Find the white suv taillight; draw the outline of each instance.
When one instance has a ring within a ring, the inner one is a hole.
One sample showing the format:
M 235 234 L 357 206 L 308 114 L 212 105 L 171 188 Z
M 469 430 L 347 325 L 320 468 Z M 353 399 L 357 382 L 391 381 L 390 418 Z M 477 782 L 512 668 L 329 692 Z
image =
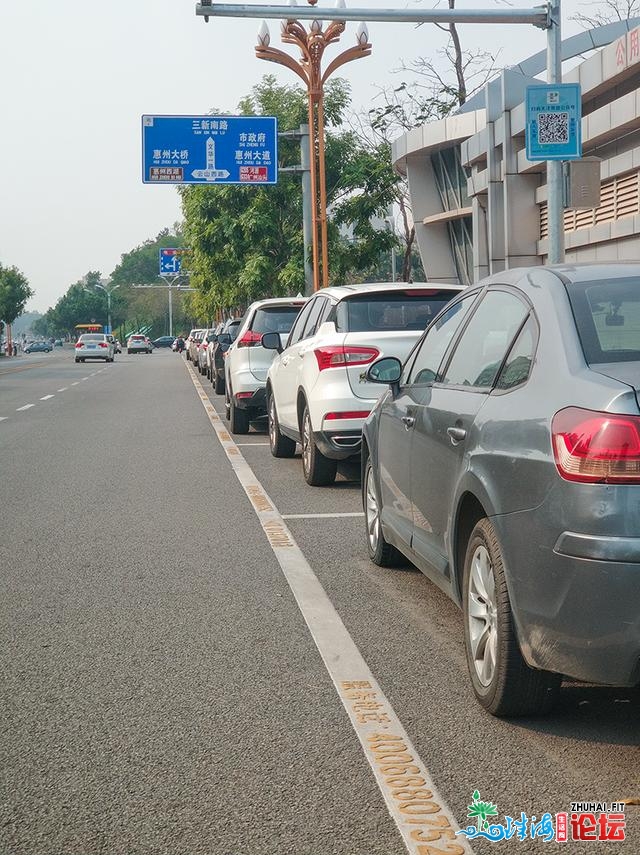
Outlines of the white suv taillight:
M 318 367 L 320 371 L 330 368 L 356 366 L 367 364 L 374 361 L 379 355 L 379 350 L 374 347 L 369 347 L 342 345 L 332 345 L 314 349 L 314 352 L 318 363 Z
M 612 414 L 571 407 L 555 413 L 552 422 L 552 437 L 556 466 L 560 474 L 565 480 L 587 483 L 640 483 L 640 416 Z

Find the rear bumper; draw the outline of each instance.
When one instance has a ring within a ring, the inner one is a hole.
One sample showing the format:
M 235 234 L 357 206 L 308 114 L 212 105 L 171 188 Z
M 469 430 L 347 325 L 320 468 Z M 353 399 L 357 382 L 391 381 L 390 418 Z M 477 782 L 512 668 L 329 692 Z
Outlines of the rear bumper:
M 572 678 L 606 685 L 633 686 L 640 683 L 640 538 L 604 536 L 565 531 L 547 541 L 534 521 L 535 512 L 493 517 L 499 531 L 508 570 L 508 584 L 523 655 L 531 666 L 560 673 Z
M 91 350 L 90 351 L 76 350 L 75 353 L 75 358 L 80 359 L 92 359 L 107 360 L 111 358 L 111 354 L 106 350 L 97 351 Z
M 250 397 L 246 397 L 238 398 L 235 391 L 234 396 L 235 405 L 240 409 L 251 410 L 255 416 L 266 416 L 267 412 L 266 405 L 266 389 L 263 387 L 253 391 Z
M 362 428 L 358 430 L 349 429 L 313 432 L 313 437 L 315 443 L 324 456 L 332 459 L 341 460 L 360 454 L 362 445 Z
M 133 346 L 135 347 L 128 347 L 127 349 L 129 353 L 150 353 L 151 349 L 147 347 L 137 347 Z

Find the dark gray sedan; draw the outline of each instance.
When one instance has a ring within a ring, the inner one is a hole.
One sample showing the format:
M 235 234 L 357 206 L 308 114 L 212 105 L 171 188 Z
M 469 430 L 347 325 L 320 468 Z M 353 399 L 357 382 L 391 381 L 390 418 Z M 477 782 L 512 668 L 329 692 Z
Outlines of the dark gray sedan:
M 463 292 L 442 311 L 415 346 L 404 366 L 390 357 L 371 364 L 366 379 L 391 384 L 364 425 L 363 494 L 369 555 L 379 565 L 392 564 L 401 552 L 462 607 L 466 650 L 472 685 L 479 702 L 494 715 L 529 715 L 550 709 L 563 676 L 603 684 L 631 687 L 640 681 L 640 264 L 534 267 L 503 272 Z

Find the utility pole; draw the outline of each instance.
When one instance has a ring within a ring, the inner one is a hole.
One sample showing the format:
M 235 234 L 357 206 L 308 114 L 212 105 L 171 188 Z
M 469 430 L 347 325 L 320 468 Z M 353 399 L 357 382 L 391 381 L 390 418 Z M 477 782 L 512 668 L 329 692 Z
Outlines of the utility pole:
M 172 297 L 174 289 L 181 292 L 195 292 L 197 289 L 184 285 L 176 284 L 176 281 L 185 274 L 176 274 L 174 275 L 165 275 L 158 277 L 164 280 L 166 284 L 162 285 L 154 284 L 146 284 L 132 285 L 131 287 L 137 289 L 160 289 L 168 291 L 169 301 L 169 335 L 173 335 L 173 301 Z

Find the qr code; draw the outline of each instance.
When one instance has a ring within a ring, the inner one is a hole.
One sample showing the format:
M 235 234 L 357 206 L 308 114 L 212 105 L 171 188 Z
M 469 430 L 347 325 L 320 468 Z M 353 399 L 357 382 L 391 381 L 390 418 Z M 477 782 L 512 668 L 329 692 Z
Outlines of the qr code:
M 551 113 L 540 113 L 538 116 L 538 144 L 563 143 L 569 142 L 569 116 L 568 112 L 555 112 Z

